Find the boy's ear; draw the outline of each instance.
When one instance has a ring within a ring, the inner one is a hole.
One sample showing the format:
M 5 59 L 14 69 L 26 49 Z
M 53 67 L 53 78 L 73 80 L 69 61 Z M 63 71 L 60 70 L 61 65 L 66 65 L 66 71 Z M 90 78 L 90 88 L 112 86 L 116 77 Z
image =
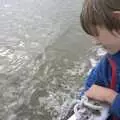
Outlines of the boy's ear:
M 120 11 L 114 11 L 113 13 L 112 11 L 112 16 L 120 20 Z

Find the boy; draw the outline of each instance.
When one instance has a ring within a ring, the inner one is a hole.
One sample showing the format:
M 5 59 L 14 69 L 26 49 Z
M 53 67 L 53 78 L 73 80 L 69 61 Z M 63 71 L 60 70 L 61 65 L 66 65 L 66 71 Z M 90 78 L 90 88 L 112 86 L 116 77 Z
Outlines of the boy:
M 110 120 L 119 120 L 120 118 L 120 0 L 85 0 L 84 3 L 80 18 L 81 20 L 81 24 L 85 32 L 96 39 L 96 41 L 104 47 L 108 52 L 101 60 L 97 65 L 92 71 L 88 77 L 85 83 L 85 94 L 90 98 L 104 102 L 106 102 L 110 104 L 110 112 L 111 116 L 107 119 Z

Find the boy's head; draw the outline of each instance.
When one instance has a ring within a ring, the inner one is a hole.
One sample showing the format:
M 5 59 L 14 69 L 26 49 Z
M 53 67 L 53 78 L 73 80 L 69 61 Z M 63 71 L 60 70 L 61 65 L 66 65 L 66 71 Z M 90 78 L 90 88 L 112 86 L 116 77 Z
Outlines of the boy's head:
M 81 24 L 85 32 L 92 36 L 96 37 L 101 44 L 106 48 L 111 51 L 115 52 L 119 50 L 120 50 L 120 0 L 85 0 L 84 3 L 80 18 L 81 20 Z

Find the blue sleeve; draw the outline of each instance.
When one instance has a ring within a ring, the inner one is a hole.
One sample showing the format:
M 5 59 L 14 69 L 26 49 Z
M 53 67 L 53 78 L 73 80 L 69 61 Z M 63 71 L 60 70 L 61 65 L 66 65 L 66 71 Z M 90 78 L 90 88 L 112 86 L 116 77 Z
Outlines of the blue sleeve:
M 114 100 L 111 106 L 110 111 L 112 114 L 119 118 L 120 118 L 120 94 L 118 94 Z
M 94 84 L 105 87 L 109 84 L 107 83 L 108 75 L 106 68 L 107 69 L 108 68 L 108 64 L 106 56 L 104 56 L 96 66 L 96 67 L 92 69 L 91 73 L 90 73 L 85 81 L 85 90 L 87 90 Z
M 83 96 L 85 91 L 87 90 L 94 84 L 105 87 L 108 87 L 109 83 L 108 82 L 108 75 L 109 77 L 108 72 L 108 68 L 109 70 L 108 65 L 107 55 L 105 55 L 98 63 L 92 70 L 85 80 L 84 87 L 85 88 L 81 91 L 80 92 L 79 97 Z
M 99 66 L 100 62 L 96 67 L 92 69 L 88 76 L 86 78 L 84 82 L 84 88 L 83 88 L 81 92 L 80 90 L 80 97 L 84 95 L 84 92 L 88 90 L 93 84 L 96 84 L 94 83 L 98 80 L 99 76 L 98 71 L 99 73 L 99 68 L 100 64 Z

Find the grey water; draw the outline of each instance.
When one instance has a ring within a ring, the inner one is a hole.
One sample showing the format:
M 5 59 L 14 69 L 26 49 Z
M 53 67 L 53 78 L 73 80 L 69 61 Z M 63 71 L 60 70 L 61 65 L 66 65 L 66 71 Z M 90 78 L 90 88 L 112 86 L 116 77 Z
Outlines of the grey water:
M 58 119 L 60 109 L 65 100 L 69 99 L 74 98 L 76 91 L 80 88 L 81 84 L 79 73 L 80 65 L 86 60 L 86 56 L 89 50 L 92 46 L 91 42 L 84 34 L 80 26 L 79 18 L 82 2 L 81 0 L 0 0 L 0 120 L 54 120 Z

